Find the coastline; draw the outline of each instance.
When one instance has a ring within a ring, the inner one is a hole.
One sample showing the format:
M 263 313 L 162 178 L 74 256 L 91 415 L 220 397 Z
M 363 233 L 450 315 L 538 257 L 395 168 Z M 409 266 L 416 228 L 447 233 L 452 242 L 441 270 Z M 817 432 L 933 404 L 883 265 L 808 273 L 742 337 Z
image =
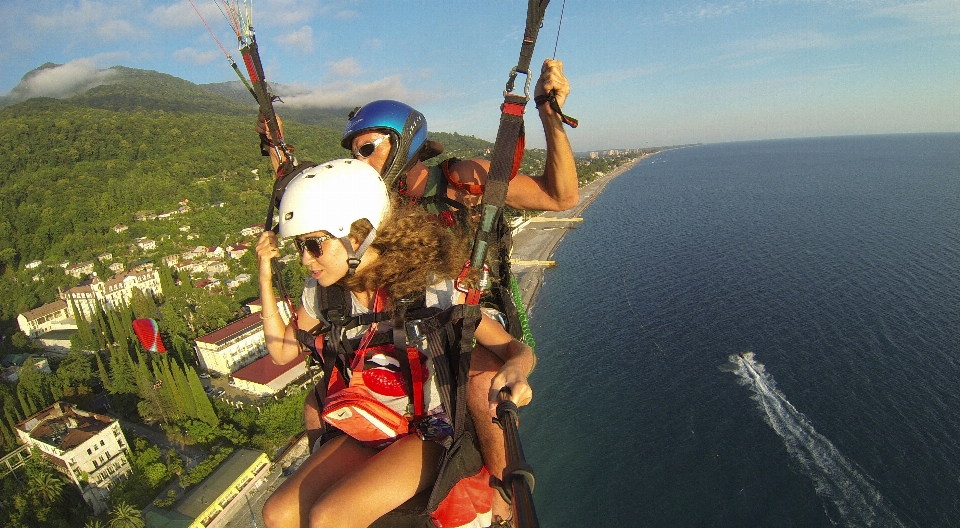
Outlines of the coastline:
M 519 261 L 544 261 L 550 259 L 571 226 L 565 219 L 578 218 L 612 180 L 631 169 L 644 159 L 657 154 L 647 154 L 621 165 L 579 189 L 579 202 L 570 210 L 555 212 L 545 212 L 537 216 L 538 220 L 535 225 L 528 220 L 513 230 L 513 248 L 510 260 Z M 517 281 L 528 315 L 531 313 L 543 281 L 544 267 L 532 265 L 524 266 L 513 264 L 512 269 Z M 557 219 L 556 223 L 543 220 L 545 219 Z

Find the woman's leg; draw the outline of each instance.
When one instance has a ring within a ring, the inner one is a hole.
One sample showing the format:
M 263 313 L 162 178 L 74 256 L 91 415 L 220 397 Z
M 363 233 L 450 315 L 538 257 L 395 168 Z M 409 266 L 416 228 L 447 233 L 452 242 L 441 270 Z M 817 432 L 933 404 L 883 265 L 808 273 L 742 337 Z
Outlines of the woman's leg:
M 310 528 L 333 528 L 367 527 L 377 519 L 399 506 L 418 493 L 434 484 L 443 450 L 441 445 L 431 441 L 424 441 L 414 435 L 409 435 L 397 441 L 365 461 L 362 465 L 336 481 L 314 504 L 310 511 Z
M 362 466 L 365 461 L 376 455 L 377 451 L 365 446 L 348 436 L 342 435 L 331 440 L 323 445 L 321 449 L 307 458 L 301 465 L 267 500 L 263 509 L 263 519 L 268 528 L 308 527 L 308 512 L 321 495 L 344 476 Z

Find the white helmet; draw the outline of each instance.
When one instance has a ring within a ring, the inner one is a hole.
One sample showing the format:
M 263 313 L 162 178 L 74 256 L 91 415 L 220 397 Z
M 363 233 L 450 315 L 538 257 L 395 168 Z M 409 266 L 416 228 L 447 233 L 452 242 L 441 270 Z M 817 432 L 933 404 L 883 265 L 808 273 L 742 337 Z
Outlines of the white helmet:
M 363 162 L 350 159 L 340 159 L 327 162 L 307 169 L 295 177 L 287 184 L 279 206 L 279 236 L 288 237 L 323 230 L 340 239 L 349 235 L 351 223 L 365 217 L 377 229 L 389 209 L 389 199 L 386 187 L 377 171 Z

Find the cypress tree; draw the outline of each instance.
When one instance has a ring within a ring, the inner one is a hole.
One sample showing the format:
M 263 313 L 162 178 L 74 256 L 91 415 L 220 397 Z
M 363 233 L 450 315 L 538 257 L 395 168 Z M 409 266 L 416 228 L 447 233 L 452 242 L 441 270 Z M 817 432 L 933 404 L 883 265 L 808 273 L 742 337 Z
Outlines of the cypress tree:
M 214 411 L 212 403 L 203 388 L 195 369 L 190 366 L 185 369 L 188 382 L 197 405 L 197 413 L 199 419 L 214 427 L 219 426 L 219 420 Z
M 179 335 L 172 335 L 171 341 L 175 352 L 180 362 L 185 366 L 193 363 L 192 359 L 193 357 L 192 351 L 189 347 L 187 340 Z
M 12 400 L 8 400 L 4 405 L 3 409 L 5 421 L 16 436 L 16 426 L 24 417 L 20 415 L 20 413 L 15 404 Z
M 109 376 L 106 368 L 103 362 L 99 352 L 94 352 L 94 357 L 95 355 L 98 370 L 99 378 L 104 389 L 109 390 L 111 385 Z
M 78 335 L 82 349 L 94 349 L 96 341 L 90 326 L 90 322 L 86 320 L 81 310 L 76 305 L 76 304 L 72 298 L 70 300 L 71 307 L 78 330 Z
M 171 371 L 169 363 L 164 355 L 154 358 L 155 372 L 157 379 L 164 381 L 159 390 L 170 412 L 170 416 L 178 418 L 186 414 L 183 400 L 177 386 L 176 381 Z
M 138 394 L 138 388 L 135 369 L 128 352 L 124 348 L 119 348 L 110 352 L 110 366 L 111 380 L 109 389 L 112 394 Z
M 18 385 L 17 395 L 25 415 L 28 417 L 36 413 L 37 411 L 30 400 L 29 395 L 25 394 L 23 390 L 22 391 Z
M 94 298 L 94 312 L 92 317 L 96 331 L 97 342 L 99 349 L 103 349 L 107 348 L 107 344 L 112 343 L 112 336 L 109 335 L 109 329 L 106 324 L 103 311 L 98 300 Z
M 153 387 L 155 380 L 148 366 L 146 358 L 137 350 L 136 355 L 138 360 L 134 366 L 135 377 L 138 393 L 141 399 L 148 399 L 153 397 L 154 393 Z
M 191 418 L 198 418 L 197 409 L 197 405 L 192 391 L 184 371 L 178 362 L 175 359 L 170 362 L 171 371 L 175 380 L 176 391 L 181 397 L 185 414 Z
M 133 319 L 133 312 L 128 306 L 124 305 L 121 311 L 121 316 L 122 324 L 126 341 L 130 342 L 138 340 L 134 334 L 132 325 Z
M 110 329 L 111 338 L 111 342 L 118 345 L 124 338 L 125 332 L 121 327 L 121 323 L 117 313 L 114 309 L 105 313 L 106 318 Z
M 150 291 L 144 293 L 145 302 L 148 312 L 148 317 L 153 318 L 158 317 L 158 308 L 156 300 L 153 295 Z
M 149 318 L 153 317 L 153 312 L 150 311 L 150 307 L 147 301 L 146 296 L 139 288 L 133 288 L 131 293 L 130 302 L 130 307 L 135 318 Z
M 4 437 L 7 446 L 13 447 L 17 445 L 18 436 L 16 432 L 16 426 L 17 422 L 11 419 L 10 411 L 8 407 L 4 406 L 4 415 L 5 419 L 3 423 L 3 429 Z M 11 436 L 8 441 L 7 435 Z
M 175 285 L 172 269 L 164 265 L 159 267 L 160 290 L 160 294 L 165 297 L 168 297 L 173 294 L 176 286 Z

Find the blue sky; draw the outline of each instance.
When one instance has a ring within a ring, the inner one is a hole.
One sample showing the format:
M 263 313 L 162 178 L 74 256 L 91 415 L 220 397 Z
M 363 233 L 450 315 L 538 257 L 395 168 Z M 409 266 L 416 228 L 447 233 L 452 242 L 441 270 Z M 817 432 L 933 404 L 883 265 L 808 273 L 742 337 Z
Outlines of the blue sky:
M 622 0 L 567 0 L 557 51 L 573 88 L 565 110 L 582 122 L 570 135 L 575 150 L 831 135 L 960 131 L 960 0 L 764 0 L 719 2 Z M 348 106 L 379 98 L 397 98 L 423 110 L 432 130 L 455 131 L 492 140 L 496 134 L 501 93 L 519 51 L 526 1 L 408 0 L 253 0 L 254 23 L 268 80 L 297 88 L 296 95 L 285 97 L 286 104 Z M 237 77 L 187 1 L 89 0 L 0 1 L 0 32 L 7 43 L 0 52 L 0 95 L 14 89 L 23 74 L 45 62 L 65 64 L 27 87 L 34 93 L 56 96 L 93 83 L 110 81 L 96 69 L 119 65 L 161 71 L 198 83 L 229 81 Z M 538 42 L 535 64 L 553 55 L 562 0 L 552 0 Z M 236 42 L 213 0 L 193 0 L 230 53 L 237 59 Z M 527 120 L 529 146 L 543 146 L 538 120 L 532 112 Z

